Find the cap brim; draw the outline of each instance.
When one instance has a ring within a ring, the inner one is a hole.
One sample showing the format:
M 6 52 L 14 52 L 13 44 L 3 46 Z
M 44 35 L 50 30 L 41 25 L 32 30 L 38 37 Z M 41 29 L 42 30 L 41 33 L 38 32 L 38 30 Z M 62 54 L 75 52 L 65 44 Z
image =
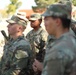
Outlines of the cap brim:
M 51 16 L 51 15 L 47 9 L 41 16 Z
M 29 21 L 34 21 L 39 19 L 34 18 L 30 18 Z
M 26 17 L 17 15 L 17 17 L 26 21 L 28 21 L 28 19 Z
M 76 20 L 71 19 L 71 23 L 74 24 L 76 24 Z
M 6 20 L 6 22 L 11 23 L 17 23 L 15 21 L 11 20 Z

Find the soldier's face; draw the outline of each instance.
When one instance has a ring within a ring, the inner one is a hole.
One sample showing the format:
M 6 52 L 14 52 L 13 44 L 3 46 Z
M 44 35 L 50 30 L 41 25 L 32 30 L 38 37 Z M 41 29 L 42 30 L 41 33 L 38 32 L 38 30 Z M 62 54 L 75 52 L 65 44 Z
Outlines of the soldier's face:
M 40 21 L 38 20 L 33 20 L 35 21 L 30 21 L 30 24 L 32 28 L 35 28 L 39 26 L 40 25 Z
M 56 29 L 57 28 L 56 24 L 56 20 L 49 16 L 50 17 L 46 17 L 45 16 L 44 21 L 45 28 L 50 35 L 55 35 Z
M 11 36 L 12 35 L 16 34 L 19 30 L 19 25 L 12 23 L 13 24 L 9 23 L 7 27 L 8 27 L 8 32 Z

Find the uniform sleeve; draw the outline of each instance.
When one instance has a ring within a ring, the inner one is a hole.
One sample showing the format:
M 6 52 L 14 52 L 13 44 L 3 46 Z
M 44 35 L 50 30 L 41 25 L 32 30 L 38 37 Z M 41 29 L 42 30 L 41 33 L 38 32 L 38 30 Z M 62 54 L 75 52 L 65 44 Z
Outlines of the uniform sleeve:
M 64 65 L 63 67 L 62 60 L 60 59 L 54 59 L 50 60 L 47 64 L 47 71 L 48 75 L 61 75 L 62 74 L 64 70 Z M 62 70 L 63 70 L 63 71 L 62 72 Z
M 17 66 L 21 68 L 22 66 L 23 68 L 25 64 L 26 67 L 29 57 L 29 51 L 31 50 L 29 45 L 25 45 L 27 46 L 20 46 L 16 48 L 13 60 L 14 64 L 16 64 Z M 17 64 L 18 64 L 19 65 L 17 65 Z
M 67 56 L 63 51 L 56 51 L 52 53 L 49 54 L 51 54 L 47 63 L 47 71 L 48 75 L 60 75 L 64 74 L 66 64 L 70 61 L 69 58 L 68 54 Z
M 26 68 L 27 70 L 28 66 L 29 54 L 30 50 L 31 50 L 29 45 L 25 45 L 27 46 L 21 46 L 17 47 L 15 51 L 13 56 L 13 60 L 10 65 L 10 68 L 7 73 L 9 73 L 5 75 L 18 75 L 20 71 L 24 68 Z
M 45 43 L 47 41 L 48 33 L 46 31 L 42 31 L 41 36 L 43 41 L 44 39 Z

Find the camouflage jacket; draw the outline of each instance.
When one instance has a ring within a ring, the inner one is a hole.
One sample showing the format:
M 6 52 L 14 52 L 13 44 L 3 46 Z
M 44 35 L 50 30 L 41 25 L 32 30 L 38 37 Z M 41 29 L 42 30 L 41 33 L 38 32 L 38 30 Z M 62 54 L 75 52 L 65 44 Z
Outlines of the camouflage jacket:
M 36 55 L 37 53 L 37 56 L 40 56 L 41 53 L 42 55 L 42 52 L 39 52 L 44 49 L 45 51 L 45 47 L 47 39 L 48 34 L 47 33 L 41 26 L 37 31 L 31 30 L 26 36 L 26 37 L 29 41 L 32 47 L 32 51 L 33 50 Z M 39 57 L 41 58 L 43 57 Z
M 1 61 L 0 68 L 0 75 L 20 75 L 18 74 L 22 71 L 21 70 L 25 68 L 26 69 L 28 69 L 29 66 L 28 65 L 29 60 L 32 58 L 32 52 L 29 42 L 23 37 L 25 36 L 22 36 L 18 37 L 15 41 L 14 39 L 10 39 L 8 43 L 4 46 L 4 53 Z
M 42 73 L 42 75 L 76 75 L 76 38 L 75 34 L 68 32 L 64 34 L 60 37 L 61 38 L 56 39 L 53 41 L 52 41 L 49 39 L 46 49 L 46 52 L 44 60 L 44 65 Z

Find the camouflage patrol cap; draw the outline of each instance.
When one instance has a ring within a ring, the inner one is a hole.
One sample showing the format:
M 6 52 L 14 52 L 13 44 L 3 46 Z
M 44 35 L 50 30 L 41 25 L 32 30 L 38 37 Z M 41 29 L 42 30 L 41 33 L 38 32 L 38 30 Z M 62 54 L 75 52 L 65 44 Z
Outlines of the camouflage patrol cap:
M 43 16 L 52 16 L 63 17 L 69 19 L 71 19 L 71 10 L 67 4 L 58 3 L 54 3 L 56 4 L 53 4 L 49 6 L 48 7 L 46 11 L 41 15 Z
M 31 15 L 29 19 L 31 22 L 31 20 L 35 20 L 42 19 L 42 17 L 40 13 L 35 13 Z
M 76 20 L 71 19 L 71 24 L 75 24 L 76 26 Z
M 16 23 L 20 25 L 22 25 L 26 27 L 28 22 L 28 19 L 25 19 L 27 18 L 20 15 L 14 15 L 10 18 L 12 19 L 5 20 L 9 23 Z

